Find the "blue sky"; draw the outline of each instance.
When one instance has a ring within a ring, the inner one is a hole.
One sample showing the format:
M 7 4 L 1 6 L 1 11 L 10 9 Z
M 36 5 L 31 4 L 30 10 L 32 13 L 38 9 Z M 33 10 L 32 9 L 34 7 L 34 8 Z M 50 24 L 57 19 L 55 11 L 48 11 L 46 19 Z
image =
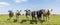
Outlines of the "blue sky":
M 32 10 L 31 11 L 43 9 L 48 9 L 49 8 L 53 9 L 52 13 L 56 14 L 60 14 L 60 0 L 0 0 L 0 14 L 7 14 L 8 12 L 8 10 L 13 10 L 11 11 L 16 12 L 16 10 L 22 10 L 21 14 L 22 13 L 25 13 L 25 11 L 23 10 L 28 9 Z

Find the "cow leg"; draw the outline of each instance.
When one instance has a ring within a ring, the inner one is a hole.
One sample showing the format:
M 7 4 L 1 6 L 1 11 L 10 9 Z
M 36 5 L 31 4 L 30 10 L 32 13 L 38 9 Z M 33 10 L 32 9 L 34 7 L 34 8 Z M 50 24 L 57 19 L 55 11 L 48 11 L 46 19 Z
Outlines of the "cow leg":
M 9 20 L 8 18 L 9 21 L 12 17 L 13 16 L 9 16 Z
M 12 17 L 9 17 L 10 20 Z
M 33 16 L 32 19 L 33 21 Z
M 48 14 L 46 17 L 46 21 L 49 21 L 50 18 Z
M 43 15 L 43 20 L 46 21 L 47 21 L 47 15 Z
M 32 19 L 31 23 L 33 23 L 34 19 L 34 16 L 32 14 Z
M 43 20 L 42 19 L 42 15 L 41 13 L 38 17 L 39 21 Z
M 48 21 L 50 21 L 50 15 L 48 15 Z
M 19 21 L 19 15 L 16 15 L 16 21 Z
M 48 14 L 46 17 L 46 21 L 49 21 L 50 20 L 50 16 Z
M 35 15 L 35 20 L 37 20 L 37 15 Z
M 32 20 L 34 20 L 34 16 L 32 14 Z
M 45 15 L 43 18 L 44 22 L 45 20 Z
M 37 17 L 38 19 L 39 21 L 39 17 Z
M 42 19 L 42 15 L 39 17 L 41 22 Z
M 30 16 L 29 15 L 26 16 L 27 18 L 28 21 Z
M 34 20 L 37 25 L 37 18 L 35 16 L 35 20 Z
M 48 18 L 48 17 L 47 15 L 46 18 L 46 22 Z
M 39 15 L 37 15 L 38 20 L 39 22 Z

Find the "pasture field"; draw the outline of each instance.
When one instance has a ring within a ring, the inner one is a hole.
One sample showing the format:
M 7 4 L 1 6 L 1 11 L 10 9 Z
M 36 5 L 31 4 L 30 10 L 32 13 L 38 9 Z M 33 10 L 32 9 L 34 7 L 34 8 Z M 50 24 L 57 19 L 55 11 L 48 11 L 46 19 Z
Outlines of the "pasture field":
M 14 19 L 16 19 L 16 16 L 12 17 L 13 18 L 9 21 L 6 20 L 9 18 L 8 15 L 0 15 L 0 25 L 60 25 L 60 15 L 53 15 L 50 17 L 50 21 L 48 22 L 39 22 L 38 20 L 37 24 L 33 22 L 32 24 L 31 22 L 32 18 L 30 16 L 29 20 L 30 18 L 30 21 L 25 21 L 27 20 L 25 16 L 21 16 L 19 19 L 19 22 L 14 22 Z

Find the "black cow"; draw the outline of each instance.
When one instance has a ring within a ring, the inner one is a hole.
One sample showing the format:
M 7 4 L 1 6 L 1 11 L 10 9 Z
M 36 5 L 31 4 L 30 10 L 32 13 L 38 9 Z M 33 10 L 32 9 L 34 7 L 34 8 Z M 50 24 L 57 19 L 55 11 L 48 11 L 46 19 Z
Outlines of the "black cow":
M 7 11 L 9 12 L 9 19 L 7 20 L 10 20 L 14 15 L 14 14 L 11 10 Z
M 36 20 L 37 16 L 37 11 L 33 11 L 31 12 L 32 20 L 36 19 L 34 20 Z
M 37 25 L 37 11 L 33 11 L 31 12 L 32 20 L 32 21 L 36 23 Z
M 44 10 L 42 9 L 37 11 L 37 16 L 38 20 L 41 20 L 42 16 Z

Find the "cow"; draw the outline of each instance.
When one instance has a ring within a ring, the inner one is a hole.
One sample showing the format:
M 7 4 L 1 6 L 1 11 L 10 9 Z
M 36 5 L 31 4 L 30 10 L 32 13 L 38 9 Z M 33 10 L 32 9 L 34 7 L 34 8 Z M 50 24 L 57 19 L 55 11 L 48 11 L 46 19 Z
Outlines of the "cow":
M 9 19 L 7 20 L 10 20 L 14 15 L 14 14 L 11 10 L 7 11 L 9 12 Z
M 33 11 L 31 12 L 32 20 L 32 21 L 36 23 L 37 25 L 37 11 Z
M 46 17 L 46 22 L 48 20 L 49 22 L 51 14 L 51 13 L 53 9 L 46 9 L 43 11 L 43 15 L 44 17 L 42 18 Z
M 41 20 L 44 9 L 41 9 L 37 11 L 37 16 L 38 20 Z
M 33 11 L 31 12 L 32 20 L 36 19 L 35 20 L 38 18 L 37 17 L 37 11 Z
M 46 17 L 46 22 L 48 20 L 49 21 L 52 9 L 41 9 L 37 11 L 37 16 L 38 20 L 41 20 L 42 16 L 44 21 L 45 17 Z
M 26 9 L 25 11 L 27 12 L 25 14 L 27 19 L 28 21 L 31 13 L 30 10 Z
M 18 9 L 16 12 L 16 21 L 19 21 L 19 17 L 21 16 L 21 12 L 20 14 L 21 10 L 19 11 Z

